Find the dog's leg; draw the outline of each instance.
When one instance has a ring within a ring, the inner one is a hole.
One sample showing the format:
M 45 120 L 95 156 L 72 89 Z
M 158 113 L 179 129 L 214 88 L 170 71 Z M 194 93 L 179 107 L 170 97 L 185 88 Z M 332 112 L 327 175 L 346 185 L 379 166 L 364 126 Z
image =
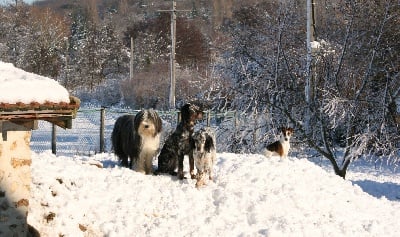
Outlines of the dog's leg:
M 208 171 L 209 176 L 209 180 L 212 181 L 213 181 L 213 168 L 211 167 L 213 167 L 212 165 Z
M 209 180 L 212 181 L 213 181 L 214 177 L 214 169 L 216 158 L 216 152 L 212 152 L 211 157 L 211 159 L 209 167 Z
M 130 159 L 129 164 L 129 168 L 132 169 L 133 169 L 133 157 L 129 157 Z
M 196 188 L 198 188 L 204 185 L 205 184 L 204 179 L 204 175 L 206 174 L 202 171 L 198 171 L 197 175 L 196 176 L 197 181 L 196 182 Z
M 141 154 L 135 162 L 135 169 L 133 169 L 137 172 L 143 173 L 144 175 L 145 171 L 145 159 L 144 161 L 145 156 L 144 158 Z
M 185 154 L 179 154 L 178 157 L 178 171 L 177 176 L 178 174 L 178 179 L 182 179 L 180 180 L 184 179 L 183 167 L 184 155 Z
M 152 174 L 153 172 L 152 162 L 153 158 L 151 155 L 147 155 L 145 158 L 145 173 L 148 174 Z
M 128 166 L 128 157 L 126 155 L 122 155 L 119 157 L 121 161 L 121 166 L 126 167 L 127 168 L 131 166 Z
M 196 179 L 196 175 L 194 173 L 194 159 L 193 154 L 191 151 L 189 154 L 189 167 L 191 178 L 192 179 Z

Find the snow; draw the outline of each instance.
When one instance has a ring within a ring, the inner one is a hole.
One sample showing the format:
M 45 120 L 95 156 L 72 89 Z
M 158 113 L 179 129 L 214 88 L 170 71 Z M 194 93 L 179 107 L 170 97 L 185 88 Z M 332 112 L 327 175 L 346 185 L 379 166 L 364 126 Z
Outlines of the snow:
M 195 188 L 195 180 L 187 179 L 181 181 L 169 175 L 154 176 L 146 175 L 118 166 L 113 154 L 105 153 L 92 156 L 56 156 L 48 152 L 32 153 L 32 178 L 30 208 L 27 222 L 41 232 L 43 236 L 227 236 L 398 236 L 400 229 L 398 222 L 400 218 L 400 176 L 393 173 L 365 172 L 361 170 L 348 171 L 349 180 L 344 180 L 325 167 L 321 167 L 307 160 L 293 157 L 282 161 L 274 157 L 269 159 L 257 154 L 242 154 L 218 153 L 214 181 L 199 189 Z M 185 168 L 186 172 L 188 166 L 186 158 Z M 158 163 L 154 160 L 154 167 Z M 104 166 L 99 168 L 95 164 Z
M 180 180 L 168 175 L 155 176 L 142 174 L 129 169 L 120 167 L 113 154 L 105 153 L 92 156 L 56 156 L 47 151 L 40 153 L 32 152 L 32 172 L 31 195 L 29 206 L 28 223 L 39 231 L 42 236 L 107 236 L 112 237 L 139 236 L 322 236 L 398 236 L 400 229 L 398 222 L 400 218 L 400 176 L 395 173 L 366 172 L 362 170 L 352 170 L 348 172 L 348 180 L 344 180 L 332 173 L 331 169 L 319 166 L 305 159 L 290 157 L 282 161 L 277 158 L 267 158 L 257 154 L 242 154 L 218 153 L 214 181 L 199 189 L 195 188 L 195 180 L 188 179 Z M 68 91 L 54 80 L 17 69 L 11 64 L 0 62 L 0 102 L 13 104 L 20 102 L 28 104 L 32 102 L 69 102 Z M 185 166 L 187 172 L 187 158 Z M 154 160 L 154 166 L 158 163 Z
M 313 42 L 310 42 L 312 50 L 313 49 L 319 49 L 321 46 L 320 42 L 316 41 L 311 41 Z
M 70 102 L 68 91 L 56 81 L 50 78 L 27 72 L 21 69 L 15 67 L 10 63 L 5 63 L 0 61 L 0 103 L 16 104 L 18 102 L 26 104 L 30 104 L 32 102 L 36 102 L 42 104 L 46 102 L 59 103 L 63 102 L 68 103 Z

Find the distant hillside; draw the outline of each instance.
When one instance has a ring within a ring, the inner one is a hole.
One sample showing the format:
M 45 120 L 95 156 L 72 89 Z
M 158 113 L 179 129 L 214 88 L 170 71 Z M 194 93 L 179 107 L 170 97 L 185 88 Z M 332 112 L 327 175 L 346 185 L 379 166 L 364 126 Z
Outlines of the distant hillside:
M 82 1 L 74 0 L 46 0 L 35 2 L 34 5 L 40 7 L 47 7 L 52 9 L 57 12 L 68 12 L 78 6 L 82 7 L 90 5 L 95 7 L 99 14 L 99 16 L 103 16 L 107 12 L 118 12 L 121 14 L 140 14 L 151 15 L 155 13 L 159 10 L 165 10 L 170 9 L 172 4 L 170 1 L 158 0 L 150 1 L 152 0 L 86 0 Z M 263 1 L 260 0 L 250 0 L 246 1 L 232 0 L 183 0 L 177 2 L 177 8 L 183 10 L 189 10 L 198 14 L 206 18 L 212 18 L 213 24 L 215 26 L 220 26 L 224 21 L 224 19 L 230 19 L 234 10 L 244 5 L 252 5 Z

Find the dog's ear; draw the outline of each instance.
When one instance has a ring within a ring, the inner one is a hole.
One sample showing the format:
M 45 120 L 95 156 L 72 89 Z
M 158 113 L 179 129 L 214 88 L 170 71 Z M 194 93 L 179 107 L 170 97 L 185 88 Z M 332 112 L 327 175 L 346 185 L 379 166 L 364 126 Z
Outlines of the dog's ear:
M 162 130 L 162 121 L 158 114 L 155 112 L 155 116 L 154 114 L 155 118 L 154 119 L 156 127 L 157 134 L 161 132 Z
M 143 120 L 144 115 L 145 111 L 143 110 L 140 111 L 135 115 L 134 120 L 134 130 L 137 131 L 138 131 L 138 129 L 140 125 L 140 124 Z
M 189 111 L 191 104 L 189 103 L 187 103 L 181 107 L 181 110 Z
M 203 119 L 204 113 L 203 111 L 199 110 L 197 112 L 197 118 L 195 119 L 199 120 Z
M 195 120 L 199 120 L 203 119 L 204 116 L 203 107 L 200 103 L 196 102 L 198 103 L 188 103 L 190 104 L 190 108 L 195 117 L 194 118 Z
M 151 108 L 152 109 L 147 110 L 148 116 L 154 124 L 155 128 L 154 136 L 161 132 L 162 128 L 162 121 L 157 112 Z
M 180 117 L 181 115 L 181 121 L 188 121 L 186 120 L 190 119 L 190 108 L 191 104 L 188 103 L 186 104 L 183 106 L 182 106 L 180 110 L 181 114 Z
M 214 148 L 214 143 L 212 138 L 211 136 L 207 134 L 205 144 L 205 148 L 206 152 L 210 152 L 212 148 L 213 150 L 215 147 Z
M 190 150 L 194 150 L 195 148 L 195 142 L 193 138 L 194 137 L 190 137 L 189 142 Z

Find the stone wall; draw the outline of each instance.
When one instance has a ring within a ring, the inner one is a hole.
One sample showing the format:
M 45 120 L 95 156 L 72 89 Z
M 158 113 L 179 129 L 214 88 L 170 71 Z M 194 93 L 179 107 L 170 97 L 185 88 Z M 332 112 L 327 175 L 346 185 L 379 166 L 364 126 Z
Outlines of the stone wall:
M 0 121 L 0 207 L 0 236 L 11 236 L 13 237 L 28 236 L 28 229 L 27 218 L 29 205 L 31 176 L 31 155 L 30 146 L 31 131 L 25 127 L 8 122 L 4 122 Z

